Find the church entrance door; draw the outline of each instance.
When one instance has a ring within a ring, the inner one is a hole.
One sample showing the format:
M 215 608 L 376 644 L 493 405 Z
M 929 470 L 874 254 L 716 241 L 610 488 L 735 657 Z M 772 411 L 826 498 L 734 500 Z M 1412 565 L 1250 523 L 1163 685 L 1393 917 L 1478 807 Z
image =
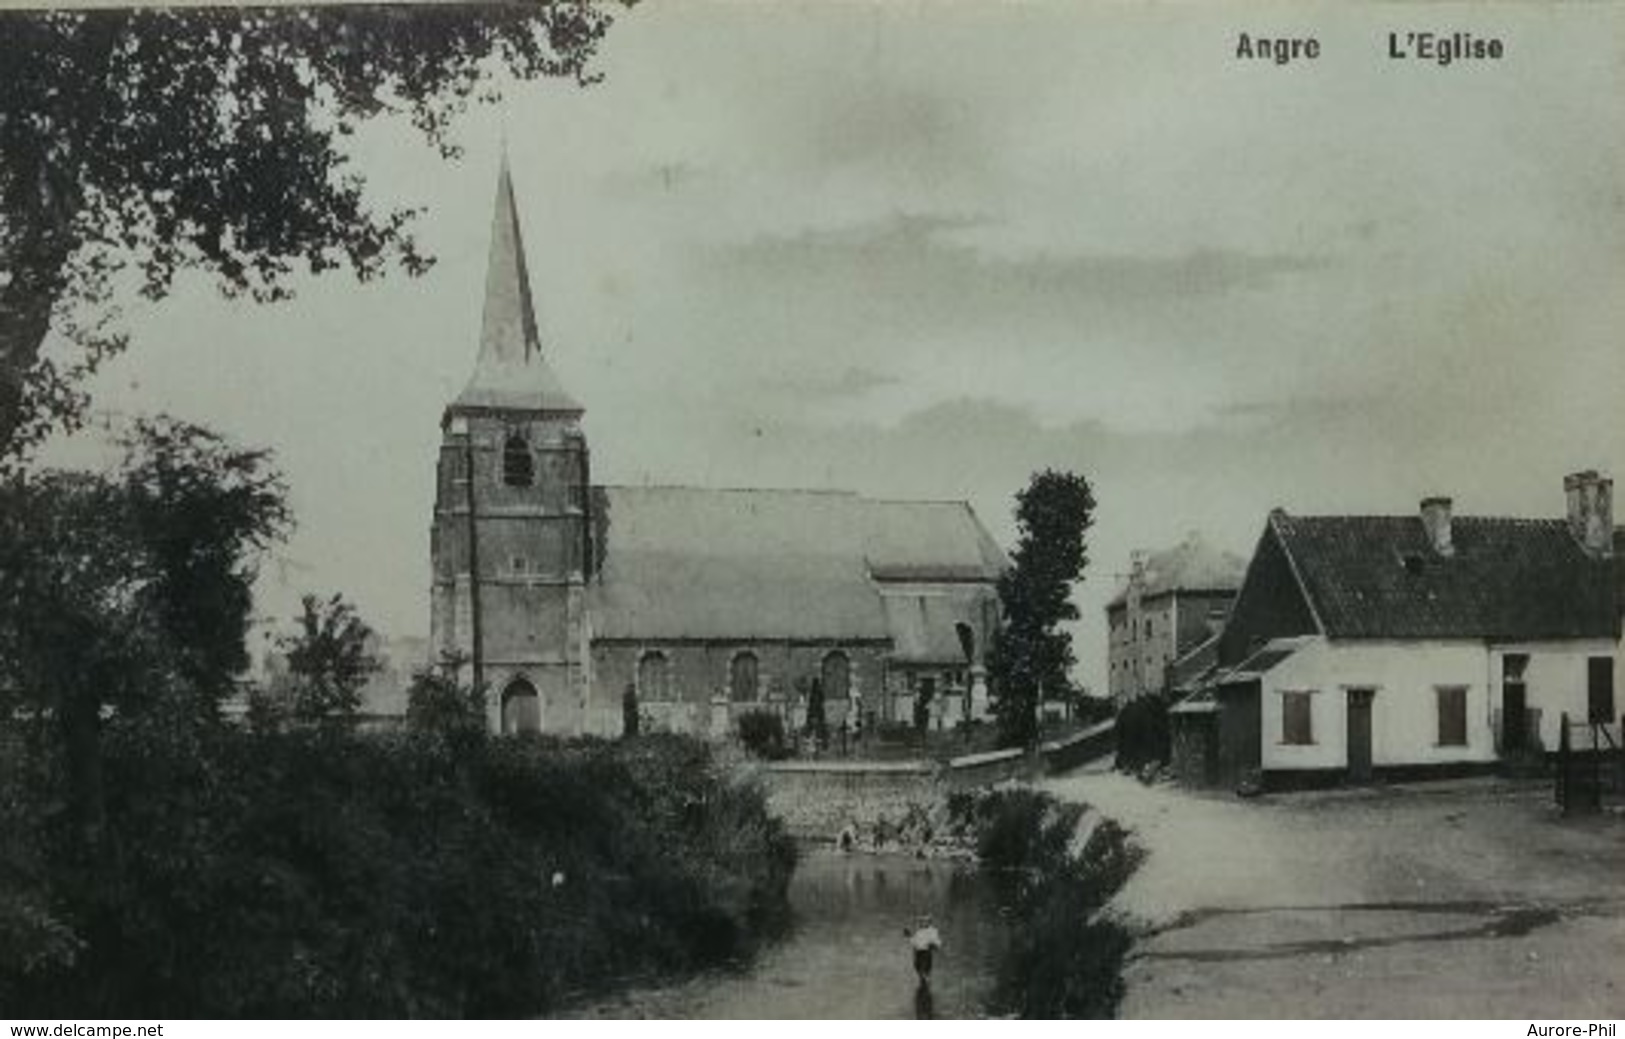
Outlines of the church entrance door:
M 542 732 L 541 717 L 541 702 L 536 690 L 527 680 L 520 678 L 510 683 L 502 693 L 502 733 L 507 734 L 533 734 Z

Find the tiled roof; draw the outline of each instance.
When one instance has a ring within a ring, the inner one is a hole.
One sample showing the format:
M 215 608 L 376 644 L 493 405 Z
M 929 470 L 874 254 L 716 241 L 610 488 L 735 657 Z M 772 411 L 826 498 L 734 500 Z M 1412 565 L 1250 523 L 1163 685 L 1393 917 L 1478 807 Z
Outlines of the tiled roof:
M 1167 550 L 1151 554 L 1144 564 L 1140 594 L 1147 597 L 1173 591 L 1233 591 L 1239 589 L 1246 569 L 1246 560 L 1236 554 L 1216 549 L 1192 532 L 1180 544 Z M 1126 602 L 1129 585 L 1125 582 L 1108 603 L 1108 610 Z
M 886 594 L 882 598 L 888 629 L 894 641 L 892 659 L 903 663 L 928 664 L 962 667 L 968 662 L 956 628 L 960 622 L 972 624 L 972 631 L 981 629 L 975 622 L 986 594 L 976 588 L 943 595 Z
M 1174 689 L 1193 688 L 1202 675 L 1213 669 L 1217 663 L 1220 638 L 1218 634 L 1212 634 L 1204 640 L 1192 646 L 1174 660 L 1170 666 L 1169 682 Z
M 1292 656 L 1306 640 L 1302 638 L 1274 639 L 1253 653 L 1239 664 L 1216 675 L 1217 684 L 1228 684 L 1255 680 Z
M 1293 516 L 1277 510 L 1269 522 L 1286 553 L 1326 636 L 1336 639 L 1429 638 L 1551 639 L 1616 636 L 1618 626 L 1614 561 L 1589 556 L 1572 536 L 1565 521 L 1456 516 L 1452 522 L 1453 553 L 1444 556 L 1432 549 L 1419 516 Z
M 967 502 L 873 500 L 860 498 L 865 526 L 864 554 L 871 574 L 880 581 L 984 581 L 994 579 L 1010 564 Z
M 602 574 L 590 592 L 594 637 L 622 639 L 893 639 L 878 580 L 992 582 L 1003 561 L 972 511 L 963 502 L 882 502 L 848 493 L 765 489 L 725 490 L 678 487 L 606 487 L 601 496 L 607 524 Z M 901 625 L 899 642 L 926 656 L 938 653 L 941 632 L 913 637 L 911 625 Z M 952 620 L 947 620 L 947 637 L 953 637 Z

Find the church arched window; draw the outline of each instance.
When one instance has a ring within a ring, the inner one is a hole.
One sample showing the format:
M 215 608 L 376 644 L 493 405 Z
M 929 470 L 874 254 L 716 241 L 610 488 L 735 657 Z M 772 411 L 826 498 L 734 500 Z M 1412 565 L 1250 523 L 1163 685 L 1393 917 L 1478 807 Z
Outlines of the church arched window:
M 825 656 L 822 663 L 821 672 L 823 690 L 827 703 L 838 703 L 847 700 L 850 690 L 850 660 L 844 652 L 834 651 Z
M 639 661 L 637 671 L 637 690 L 639 698 L 646 701 L 661 701 L 670 699 L 669 672 L 667 658 L 663 652 L 651 651 L 644 654 Z
M 759 663 L 756 655 L 749 651 L 741 651 L 733 657 L 730 670 L 730 693 L 732 701 L 741 702 L 750 702 L 759 699 Z
M 531 486 L 534 481 L 534 462 L 528 444 L 520 434 L 509 434 L 503 449 L 503 483 L 508 486 L 525 487 Z

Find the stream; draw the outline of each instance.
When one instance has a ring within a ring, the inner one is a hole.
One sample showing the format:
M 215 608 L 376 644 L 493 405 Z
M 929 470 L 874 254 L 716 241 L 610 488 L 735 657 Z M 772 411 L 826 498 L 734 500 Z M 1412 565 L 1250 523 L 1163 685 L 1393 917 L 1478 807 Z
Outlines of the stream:
M 789 887 L 793 922 L 787 934 L 740 967 L 708 972 L 673 984 L 636 987 L 575 1009 L 570 1016 L 609 1018 L 776 1019 L 890 1019 L 915 1017 L 918 1009 L 937 1017 L 978 1017 L 1006 938 L 992 891 L 970 864 L 895 856 L 847 855 L 823 850 L 806 853 Z M 922 913 L 931 913 L 944 940 L 932 976 L 928 1007 L 920 1006 L 910 949 L 903 932 Z

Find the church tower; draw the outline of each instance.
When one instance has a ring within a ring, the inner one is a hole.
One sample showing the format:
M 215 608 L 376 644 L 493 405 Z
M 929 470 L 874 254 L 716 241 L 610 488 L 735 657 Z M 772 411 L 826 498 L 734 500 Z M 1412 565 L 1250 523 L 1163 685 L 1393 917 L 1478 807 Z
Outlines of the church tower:
M 470 382 L 444 410 L 431 541 L 432 572 L 431 649 L 437 664 L 451 657 L 461 661 L 459 678 L 486 686 L 489 729 L 502 732 L 581 732 L 585 724 L 589 658 L 585 614 L 585 575 L 591 571 L 588 450 L 579 423 L 584 410 L 563 388 L 542 354 L 510 172 L 504 155 L 498 181 L 478 352 Z

